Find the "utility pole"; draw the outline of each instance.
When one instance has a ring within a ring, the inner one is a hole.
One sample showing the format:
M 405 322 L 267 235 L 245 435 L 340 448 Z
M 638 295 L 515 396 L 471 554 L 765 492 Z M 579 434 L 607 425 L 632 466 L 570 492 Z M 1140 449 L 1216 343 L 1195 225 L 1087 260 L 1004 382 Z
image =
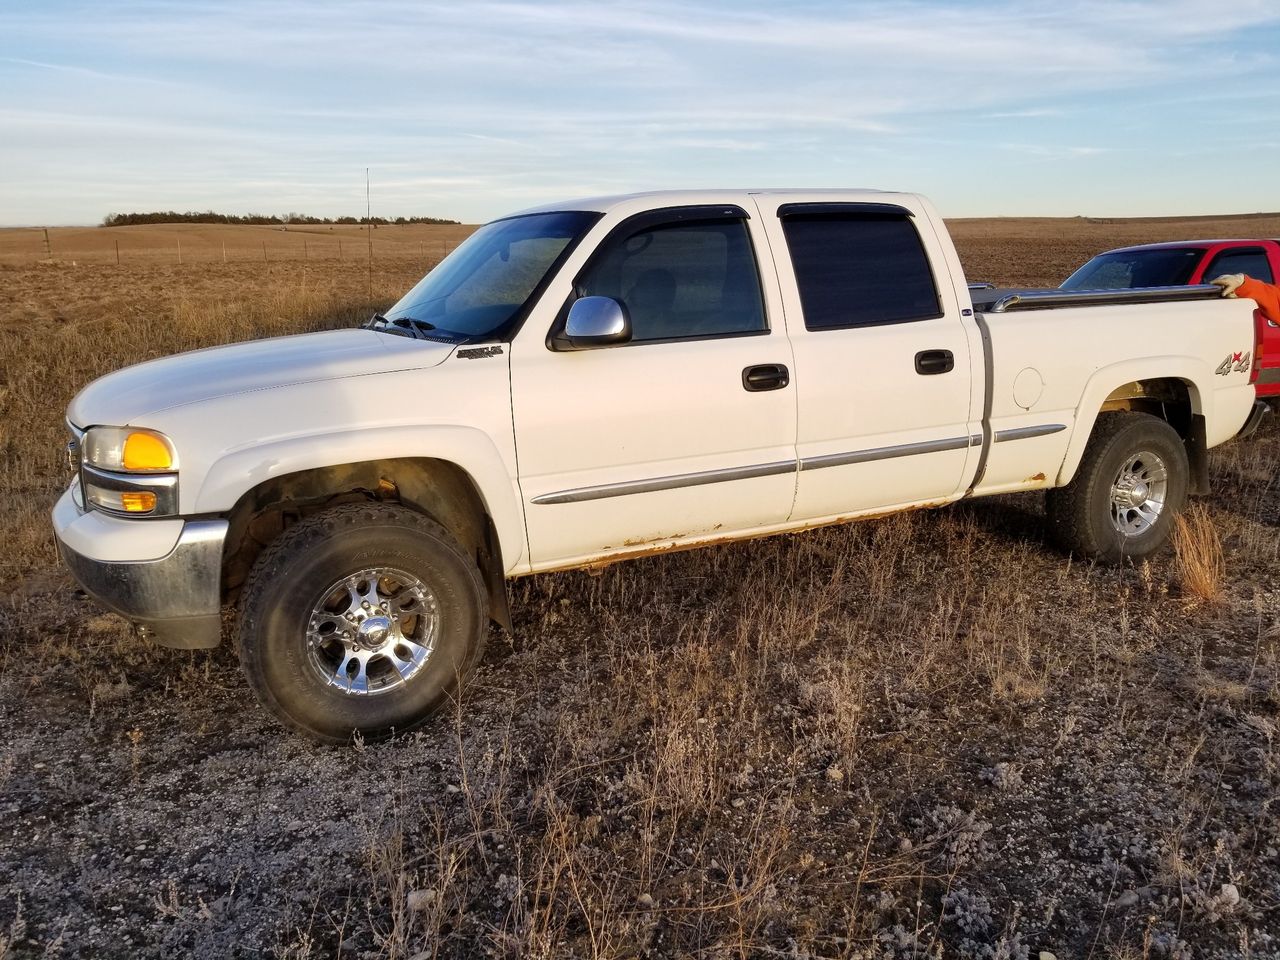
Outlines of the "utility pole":
M 372 264 L 373 258 L 372 235 L 371 203 L 369 167 L 366 167 L 366 204 L 367 210 L 366 214 L 367 230 L 368 256 L 368 297 L 372 301 Z

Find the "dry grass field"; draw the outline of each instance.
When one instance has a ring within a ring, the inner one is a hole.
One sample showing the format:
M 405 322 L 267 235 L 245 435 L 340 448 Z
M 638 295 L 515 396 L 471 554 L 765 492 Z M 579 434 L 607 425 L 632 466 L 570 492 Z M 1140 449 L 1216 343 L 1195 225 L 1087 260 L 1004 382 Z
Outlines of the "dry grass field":
M 372 229 L 355 225 L 210 225 L 180 223 L 113 227 L 0 228 L 0 265 L 25 266 L 47 260 L 73 264 L 185 264 L 250 261 L 255 262 L 354 260 L 367 263 L 370 246 L 376 259 L 412 259 L 436 261 L 475 229 L 465 225 L 376 225 Z
M 92 378 L 130 362 L 214 343 L 356 323 L 390 302 L 466 232 L 466 227 L 379 227 L 371 276 L 359 229 L 311 234 L 254 227 L 150 227 L 51 231 L 52 258 L 39 231 L 0 231 L 0 823 L 0 957 L 436 957 L 975 958 L 1263 958 L 1280 956 L 1280 544 L 1279 424 L 1213 453 L 1214 496 L 1189 511 L 1175 550 L 1137 568 L 1111 570 L 1070 562 L 1044 543 L 1039 496 L 999 498 L 843 527 L 514 582 L 515 637 L 496 635 L 464 702 L 410 738 L 324 749 L 286 733 L 255 706 L 229 648 L 191 654 L 152 648 L 78 592 L 55 560 L 46 513 L 63 484 L 63 407 Z M 969 276 L 1015 286 L 1056 283 L 1091 253 L 1120 243 L 1205 235 L 1280 236 L 1280 216 L 1179 221 L 997 220 L 953 223 Z

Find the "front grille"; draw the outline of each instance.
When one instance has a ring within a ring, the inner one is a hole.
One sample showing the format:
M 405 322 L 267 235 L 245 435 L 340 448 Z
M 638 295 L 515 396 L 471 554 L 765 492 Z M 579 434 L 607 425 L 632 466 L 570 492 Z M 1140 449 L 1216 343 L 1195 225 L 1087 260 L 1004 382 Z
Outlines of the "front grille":
M 64 454 L 67 467 L 71 475 L 78 475 L 81 467 L 82 453 L 81 447 L 83 432 L 67 421 L 67 426 L 72 438 L 66 445 Z

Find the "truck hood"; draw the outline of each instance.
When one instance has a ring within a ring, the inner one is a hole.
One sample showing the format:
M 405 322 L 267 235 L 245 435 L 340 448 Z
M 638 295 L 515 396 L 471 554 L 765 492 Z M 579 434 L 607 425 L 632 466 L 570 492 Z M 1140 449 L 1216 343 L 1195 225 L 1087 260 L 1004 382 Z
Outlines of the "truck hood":
M 140 420 L 162 410 L 221 397 L 308 382 L 351 377 L 436 366 L 449 356 L 455 345 L 360 329 L 346 329 L 248 342 L 210 348 L 149 361 L 111 373 L 91 383 L 74 398 L 67 410 L 68 419 L 79 428 L 97 425 L 141 425 Z

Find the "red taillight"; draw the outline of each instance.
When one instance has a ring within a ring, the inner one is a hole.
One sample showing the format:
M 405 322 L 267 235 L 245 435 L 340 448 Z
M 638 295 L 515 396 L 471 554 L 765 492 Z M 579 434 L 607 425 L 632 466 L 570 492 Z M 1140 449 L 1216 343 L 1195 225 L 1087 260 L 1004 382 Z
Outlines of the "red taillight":
M 1264 349 L 1264 336 L 1265 326 L 1267 322 L 1261 311 L 1257 309 L 1254 313 L 1255 323 L 1255 342 L 1249 380 L 1250 384 L 1256 384 L 1261 371 Z

